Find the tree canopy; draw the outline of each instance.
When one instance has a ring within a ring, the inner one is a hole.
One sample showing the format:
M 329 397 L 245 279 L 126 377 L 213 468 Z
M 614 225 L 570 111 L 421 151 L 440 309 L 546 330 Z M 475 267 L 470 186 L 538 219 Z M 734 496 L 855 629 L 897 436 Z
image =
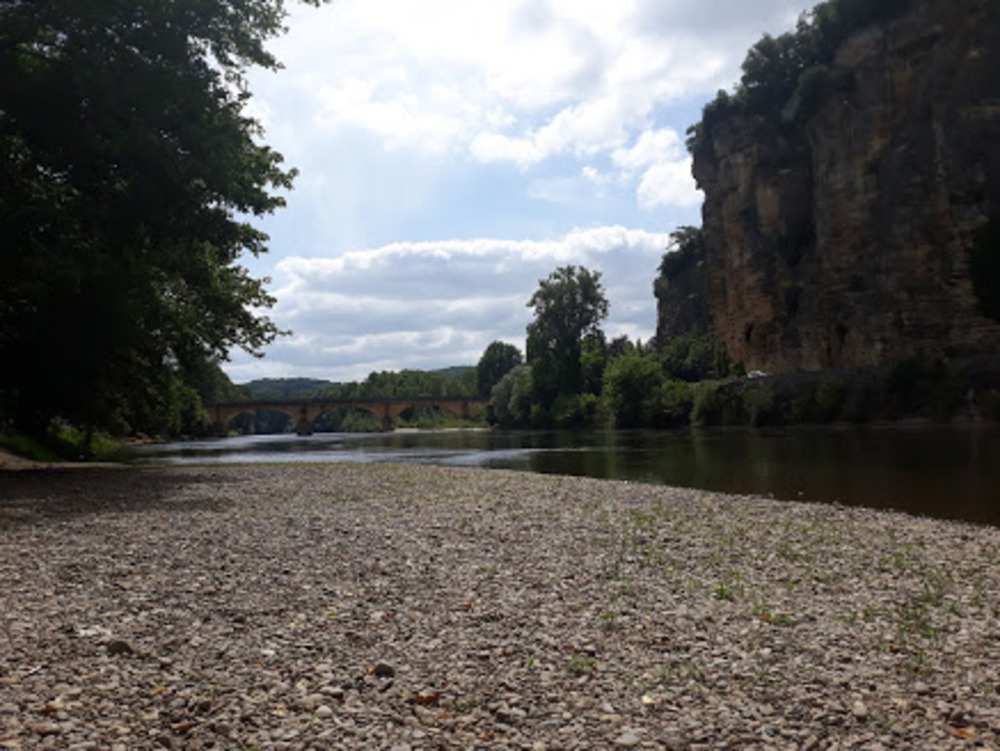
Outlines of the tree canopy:
M 521 352 L 516 346 L 500 341 L 494 341 L 486 348 L 477 365 L 477 380 L 478 394 L 489 397 L 493 388 L 510 370 L 523 363 L 523 357 Z
M 0 303 L 0 412 L 26 432 L 39 432 L 56 416 L 88 428 L 134 425 L 161 409 L 192 373 L 236 346 L 256 354 L 280 332 L 258 311 L 274 301 L 239 262 L 241 255 L 265 252 L 267 236 L 248 221 L 284 205 L 277 190 L 290 188 L 295 171 L 281 168 L 282 156 L 259 142 L 262 127 L 244 111 L 249 95 L 245 75 L 249 67 L 279 68 L 264 44 L 283 30 L 284 0 L 108 0 L 104 2 L 3 0 L 0 4 L 0 258 L 3 270 Z
M 541 282 L 527 305 L 535 309 L 535 319 L 527 326 L 527 360 L 532 365 L 533 381 L 537 400 L 546 410 L 559 395 L 581 393 L 583 376 L 581 357 L 585 336 L 599 333 L 599 325 L 608 314 L 609 306 L 600 282 L 601 274 L 582 267 L 566 266 L 557 269 Z

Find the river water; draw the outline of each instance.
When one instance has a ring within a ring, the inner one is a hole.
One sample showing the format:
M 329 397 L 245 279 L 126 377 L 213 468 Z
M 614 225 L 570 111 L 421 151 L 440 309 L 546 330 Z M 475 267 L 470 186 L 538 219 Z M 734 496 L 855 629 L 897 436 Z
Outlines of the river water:
M 1000 526 L 1000 429 L 993 427 L 870 426 L 842 428 L 804 428 L 773 430 L 723 429 L 664 431 L 549 432 L 529 431 L 402 431 L 378 434 L 318 434 L 307 437 L 288 435 L 248 436 L 139 447 L 134 452 L 138 463 L 291 462 L 398 462 L 513 469 L 541 473 L 581 475 L 776 497 L 780 499 L 830 502 L 901 510 L 910 513 Z

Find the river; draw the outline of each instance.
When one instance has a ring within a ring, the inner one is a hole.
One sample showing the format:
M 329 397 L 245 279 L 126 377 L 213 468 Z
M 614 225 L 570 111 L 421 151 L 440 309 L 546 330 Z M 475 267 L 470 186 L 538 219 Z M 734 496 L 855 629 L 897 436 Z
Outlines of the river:
M 775 430 L 721 429 L 663 431 L 556 432 L 552 431 L 401 431 L 377 434 L 260 435 L 155 445 L 135 448 L 134 459 L 140 463 L 291 462 L 408 462 L 510 469 L 532 472 L 579 475 L 700 488 L 733 493 L 766 495 L 788 500 L 820 501 L 901 510 L 910 513 L 1000 526 L 1000 431 L 995 427 L 894 426 L 800 428 Z

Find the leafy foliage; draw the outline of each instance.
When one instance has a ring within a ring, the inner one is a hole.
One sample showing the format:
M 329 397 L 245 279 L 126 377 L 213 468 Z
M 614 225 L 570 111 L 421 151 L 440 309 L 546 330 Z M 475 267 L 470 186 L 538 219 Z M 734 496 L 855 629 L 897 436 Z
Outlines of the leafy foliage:
M 478 393 L 482 395 L 489 395 L 494 387 L 506 373 L 518 365 L 523 364 L 523 356 L 520 350 L 513 345 L 500 341 L 496 341 L 488 345 L 477 365 L 476 369 Z
M 732 366 L 724 347 L 711 336 L 690 334 L 675 337 L 667 342 L 661 351 L 662 365 L 665 374 L 668 378 L 690 382 L 724 378 L 731 376 Z
M 659 275 L 669 280 L 676 277 L 691 265 L 704 258 L 705 252 L 704 234 L 702 228 L 691 226 L 681 226 L 670 235 L 670 246 L 667 253 L 663 256 L 659 268 Z
M 38 434 L 57 416 L 86 427 L 132 428 L 163 420 L 164 410 L 189 409 L 191 373 L 237 346 L 256 353 L 279 333 L 271 321 L 255 312 L 274 303 L 262 284 L 237 262 L 241 255 L 265 252 L 267 236 L 243 218 L 264 216 L 284 204 L 275 190 L 289 188 L 295 172 L 281 169 L 282 156 L 258 142 L 261 126 L 243 112 L 248 95 L 245 73 L 253 65 L 275 70 L 279 65 L 263 45 L 282 31 L 283 0 L 130 1 L 94 3 L 54 0 L 47 2 L 0 3 L 0 223 L 4 283 L 0 290 L 0 352 L 5 363 L 18 363 L 0 373 L 0 407 L 23 430 Z
M 505 374 L 492 390 L 490 405 L 494 419 L 502 427 L 524 427 L 530 425 L 532 404 L 532 368 L 528 365 L 519 365 Z
M 331 384 L 328 381 L 310 378 L 265 378 L 247 382 L 243 388 L 247 397 L 256 400 L 279 400 L 293 398 L 309 397 L 318 390 Z
M 535 400 L 543 410 L 548 410 L 559 396 L 581 393 L 583 386 L 583 371 L 581 360 L 584 338 L 599 333 L 599 326 L 608 313 L 608 304 L 600 280 L 601 274 L 582 267 L 566 266 L 557 269 L 541 282 L 527 305 L 535 309 L 535 319 L 527 326 L 527 358 L 532 370 Z
M 605 395 L 617 426 L 625 428 L 632 428 L 648 425 L 655 410 L 658 391 L 663 381 L 663 376 L 658 359 L 654 356 L 631 351 L 613 360 L 609 363 L 605 376 Z
M 608 347 L 604 333 L 599 330 L 584 337 L 581 347 L 581 393 L 590 395 L 599 396 L 603 389 L 603 380 L 608 358 Z
M 313 427 L 316 432 L 372 433 L 381 432 L 383 428 L 381 421 L 374 415 L 368 411 L 352 408 L 342 408 L 326 412 L 317 419 Z
M 313 391 L 310 396 L 333 398 L 382 398 L 405 397 L 437 397 L 444 396 L 471 397 L 477 394 L 477 371 L 475 367 L 463 366 L 430 371 L 408 369 L 400 371 L 377 371 L 370 373 L 364 381 L 360 382 L 329 384 Z

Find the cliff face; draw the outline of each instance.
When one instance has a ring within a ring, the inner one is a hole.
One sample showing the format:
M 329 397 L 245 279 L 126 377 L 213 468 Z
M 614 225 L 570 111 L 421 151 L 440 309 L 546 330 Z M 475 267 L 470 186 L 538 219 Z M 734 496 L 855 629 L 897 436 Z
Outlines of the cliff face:
M 851 84 L 824 95 L 806 118 L 794 96 L 776 119 L 737 114 L 716 124 L 694 152 L 694 174 L 704 192 L 705 286 L 716 335 L 724 342 L 731 357 L 749 368 L 775 372 L 865 366 L 910 356 L 995 351 L 1000 343 L 1000 326 L 979 314 L 969 271 L 969 253 L 975 233 L 1000 212 L 1000 5 L 994 0 L 953 0 L 927 3 L 884 26 L 871 27 L 852 35 L 838 50 L 834 68 Z M 661 297 L 661 327 L 668 310 Z

